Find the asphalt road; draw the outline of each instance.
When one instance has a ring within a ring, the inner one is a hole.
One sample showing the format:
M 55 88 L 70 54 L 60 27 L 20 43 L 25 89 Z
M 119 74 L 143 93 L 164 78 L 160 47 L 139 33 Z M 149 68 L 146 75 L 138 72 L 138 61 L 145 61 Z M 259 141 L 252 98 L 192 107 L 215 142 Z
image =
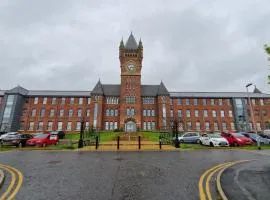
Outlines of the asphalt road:
M 20 170 L 24 176 L 23 184 L 16 198 L 21 200 L 58 199 L 76 199 L 115 200 L 134 199 L 138 200 L 143 199 L 151 200 L 168 199 L 175 199 L 188 200 L 199 199 L 198 186 L 198 182 L 201 174 L 209 168 L 220 163 L 244 159 L 253 159 L 255 158 L 264 159 L 269 156 L 239 151 L 215 150 L 197 150 L 195 151 L 169 152 L 51 152 L 33 151 L 0 153 L 0 163 L 10 165 Z M 6 185 L 9 178 L 7 176 Z
M 225 193 L 229 200 L 263 200 L 270 199 L 270 157 L 267 158 L 256 160 L 250 162 L 237 165 L 234 166 L 225 171 L 222 177 L 221 182 Z

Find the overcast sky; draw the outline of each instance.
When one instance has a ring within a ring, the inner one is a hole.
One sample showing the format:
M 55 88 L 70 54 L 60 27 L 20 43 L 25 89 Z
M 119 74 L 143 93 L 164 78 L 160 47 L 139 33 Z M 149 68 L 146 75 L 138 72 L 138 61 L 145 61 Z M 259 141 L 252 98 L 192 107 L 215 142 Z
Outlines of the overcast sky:
M 122 37 L 126 42 L 131 30 L 138 41 L 141 36 L 144 47 L 144 56 L 142 74 L 142 84 L 159 84 L 162 79 L 169 91 L 244 91 L 247 83 L 252 82 L 264 92 L 270 92 L 270 85 L 266 85 L 270 67 L 263 49 L 263 45 L 270 42 L 270 0 L 196 0 L 161 1 L 153 0 L 121 1 L 81 0 L 0 0 L 0 89 L 10 89 L 18 84 L 28 89 L 81 90 L 92 90 L 99 77 L 103 83 L 119 84 L 120 80 L 120 71 L 118 55 L 119 43 Z

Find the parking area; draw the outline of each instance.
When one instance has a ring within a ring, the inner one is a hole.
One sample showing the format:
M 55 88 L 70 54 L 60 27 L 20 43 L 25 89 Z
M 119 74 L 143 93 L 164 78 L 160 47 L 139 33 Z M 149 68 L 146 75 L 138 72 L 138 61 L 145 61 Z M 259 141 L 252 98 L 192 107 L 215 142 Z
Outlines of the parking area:
M 21 171 L 24 177 L 22 186 L 15 199 L 28 199 L 31 193 L 31 199 L 136 199 L 184 199 L 191 200 L 199 199 L 198 182 L 204 171 L 211 167 L 220 163 L 228 162 L 243 159 L 264 159 L 266 155 L 260 155 L 252 152 L 229 150 L 198 150 L 194 151 L 166 152 L 81 152 L 35 151 L 13 152 L 0 153 L 0 163 L 11 166 Z M 8 184 L 10 177 L 7 177 L 5 184 Z M 4 185 L 2 192 L 8 185 Z

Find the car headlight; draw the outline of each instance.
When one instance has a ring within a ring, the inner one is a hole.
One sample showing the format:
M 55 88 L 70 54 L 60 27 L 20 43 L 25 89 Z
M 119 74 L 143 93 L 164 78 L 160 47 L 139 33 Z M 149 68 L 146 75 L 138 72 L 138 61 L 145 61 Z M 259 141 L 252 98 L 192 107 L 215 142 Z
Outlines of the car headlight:
M 242 140 L 238 138 L 235 139 L 240 142 L 242 141 Z

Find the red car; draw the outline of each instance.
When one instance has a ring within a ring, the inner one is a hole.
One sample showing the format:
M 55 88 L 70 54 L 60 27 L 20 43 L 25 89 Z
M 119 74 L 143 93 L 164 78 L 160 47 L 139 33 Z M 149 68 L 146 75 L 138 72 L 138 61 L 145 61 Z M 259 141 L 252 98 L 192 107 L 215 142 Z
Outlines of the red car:
M 222 132 L 221 135 L 222 137 L 226 138 L 229 143 L 230 146 L 236 146 L 249 145 L 253 144 L 253 141 L 250 139 L 239 133 Z
M 34 137 L 34 138 L 27 140 L 27 143 L 25 143 L 29 146 L 42 146 L 44 147 L 48 145 L 54 145 L 58 144 L 59 140 L 58 136 L 55 134 L 39 134 L 35 136 Z

